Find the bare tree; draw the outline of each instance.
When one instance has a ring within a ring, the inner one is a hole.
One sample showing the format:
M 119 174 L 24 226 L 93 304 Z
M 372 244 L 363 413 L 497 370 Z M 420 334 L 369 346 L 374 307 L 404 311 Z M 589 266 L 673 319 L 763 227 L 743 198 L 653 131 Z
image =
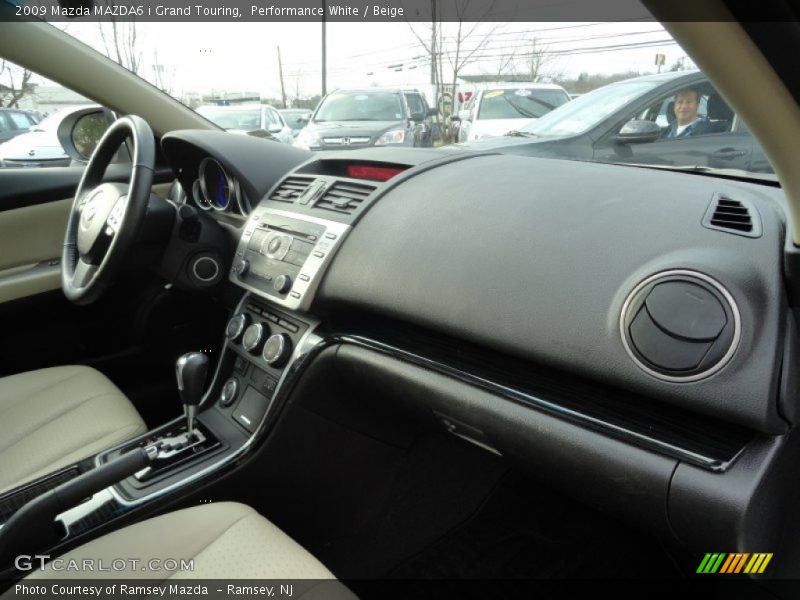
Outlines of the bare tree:
M 142 61 L 142 53 L 137 44 L 137 25 L 135 20 L 118 21 L 116 17 L 110 16 L 108 22 L 98 22 L 100 32 L 107 56 L 134 74 L 138 74 Z M 110 5 L 110 0 L 105 0 L 105 5 Z
M 431 82 L 435 87 L 438 101 L 447 97 L 447 101 L 442 107 L 446 113 L 452 113 L 455 108 L 457 79 L 460 72 L 464 67 L 473 62 L 481 50 L 486 47 L 496 27 L 481 37 L 467 49 L 467 42 L 472 40 L 477 34 L 477 29 L 494 7 L 494 2 L 473 4 L 471 0 L 452 0 L 452 12 L 448 11 L 448 15 L 454 15 L 455 31 L 452 37 L 443 35 L 444 28 L 441 20 L 442 0 L 431 0 L 431 24 L 429 29 L 423 33 L 418 32 L 409 22 L 411 30 L 428 56 L 431 64 Z M 443 57 L 446 57 L 452 72 L 452 81 L 449 87 L 444 84 L 443 67 Z M 475 9 L 470 16 L 471 7 Z M 471 26 L 466 25 L 471 21 Z
M 466 28 L 464 24 L 472 0 L 453 0 L 453 5 L 457 21 L 457 25 L 452 56 L 448 50 L 447 54 L 452 70 L 452 95 L 449 110 L 451 114 L 455 111 L 456 91 L 458 76 L 462 69 L 472 62 L 478 52 L 485 48 L 497 28 L 496 26 L 486 33 L 469 49 L 465 49 L 465 42 L 471 39 L 479 26 L 493 8 L 494 2 L 482 4 L 483 11 L 471 27 Z
M 153 62 L 152 66 L 153 70 L 153 84 L 159 89 L 172 96 L 173 91 L 175 74 L 175 67 L 173 66 L 167 65 L 161 62 L 157 48 L 153 52 Z
M 412 24 L 408 22 L 410 29 L 422 47 L 429 58 L 431 74 L 431 79 L 430 83 L 434 86 L 436 97 L 433 102 L 436 103 L 443 97 L 442 70 L 442 55 L 441 51 L 442 43 L 442 32 L 440 18 L 440 6 L 437 0 L 431 0 L 430 27 L 421 33 L 416 30 Z
M 33 73 L 30 70 L 20 67 L 9 61 L 0 59 L 0 106 L 13 107 L 18 107 L 20 101 L 27 95 L 33 93 L 35 85 L 30 82 Z

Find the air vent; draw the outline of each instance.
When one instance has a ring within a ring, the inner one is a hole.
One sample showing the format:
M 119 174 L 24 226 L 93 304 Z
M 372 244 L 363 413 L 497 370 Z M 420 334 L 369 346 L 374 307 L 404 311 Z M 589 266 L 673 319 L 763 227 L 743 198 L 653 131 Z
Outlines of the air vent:
M 732 296 L 718 281 L 703 273 L 686 270 L 673 270 L 656 274 L 646 279 L 635 288 L 624 303 L 620 323 L 621 333 L 626 350 L 637 365 L 652 376 L 669 382 L 691 382 L 710 376 L 724 366 L 733 355 L 740 339 L 740 318 L 738 308 Z
M 373 186 L 365 184 L 336 181 L 320 199 L 315 204 L 316 208 L 333 211 L 345 214 L 352 214 L 369 196 L 376 188 Z
M 292 203 L 308 188 L 313 181 L 313 178 L 307 177 L 292 176 L 286 178 L 275 190 L 269 197 L 270 200 Z
M 702 222 L 703 226 L 707 228 L 749 237 L 759 237 L 761 233 L 761 225 L 757 211 L 750 203 L 732 198 L 721 194 L 715 194 Z

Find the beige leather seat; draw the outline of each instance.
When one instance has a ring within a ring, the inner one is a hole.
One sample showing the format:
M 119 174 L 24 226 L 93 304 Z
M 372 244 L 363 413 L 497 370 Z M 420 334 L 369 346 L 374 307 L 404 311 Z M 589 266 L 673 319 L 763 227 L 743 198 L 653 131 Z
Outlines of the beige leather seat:
M 62 562 L 32 573 L 27 579 L 55 578 L 64 579 L 143 579 L 187 585 L 192 583 L 174 580 L 218 579 L 305 580 L 294 584 L 293 598 L 314 599 L 355 599 L 354 595 L 321 563 L 281 530 L 250 507 L 239 503 L 221 502 L 207 504 L 162 515 L 118 530 L 87 543 L 59 557 Z M 63 567 L 73 559 L 82 566 L 89 559 L 97 566 L 101 559 L 106 566 L 122 557 L 129 565 L 126 569 L 105 571 L 67 570 Z M 194 561 L 191 570 L 176 570 L 169 560 Z M 143 570 L 142 564 L 152 568 L 168 564 L 172 570 L 161 569 Z
M 146 431 L 145 424 L 130 402 L 114 384 L 96 370 L 81 366 L 64 366 L 33 371 L 0 378 L 0 493 L 88 457 Z

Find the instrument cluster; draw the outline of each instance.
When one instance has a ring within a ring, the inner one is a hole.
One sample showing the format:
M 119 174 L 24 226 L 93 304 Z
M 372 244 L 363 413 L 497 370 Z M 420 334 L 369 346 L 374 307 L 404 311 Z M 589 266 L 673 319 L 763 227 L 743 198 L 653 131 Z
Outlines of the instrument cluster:
M 196 206 L 203 210 L 209 211 L 214 210 L 222 212 L 232 212 L 247 216 L 252 208 L 237 179 L 230 175 L 216 159 L 207 156 L 201 161 L 198 171 L 198 177 L 194 182 L 192 188 L 192 197 Z

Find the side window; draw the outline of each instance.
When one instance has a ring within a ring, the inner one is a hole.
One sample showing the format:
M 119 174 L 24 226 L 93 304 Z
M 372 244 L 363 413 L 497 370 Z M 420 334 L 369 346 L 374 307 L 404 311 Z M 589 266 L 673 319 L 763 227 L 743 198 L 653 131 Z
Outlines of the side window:
M 280 127 L 283 128 L 285 127 L 283 120 L 280 115 L 277 111 L 271 109 L 270 112 L 271 113 L 273 122 Z
M 662 129 L 662 139 L 692 137 L 730 132 L 733 125 L 734 115 L 732 110 L 709 83 L 701 83 L 694 86 L 676 91 L 660 98 L 636 114 L 631 116 L 632 119 L 648 120 L 656 123 Z
M 76 121 L 73 131 L 73 144 L 78 153 L 92 149 L 108 125 L 104 116 L 99 113 L 102 107 L 79 94 L 9 61 L 4 62 L 5 67 L 0 73 L 0 107 L 0 125 L 0 167 L 40 167 L 71 166 L 74 158 L 59 144 L 58 128 L 65 119 Z M 76 113 L 90 108 L 98 112 L 80 119 Z M 121 151 L 114 160 L 124 160 Z M 31 131 L 35 125 L 37 132 Z
M 15 129 L 27 130 L 30 129 L 31 122 L 24 113 L 12 111 L 8 113 L 8 114 L 13 124 Z
M 417 114 L 426 114 L 426 110 L 422 99 L 419 95 L 415 94 L 406 94 L 406 99 L 408 106 L 410 114 L 414 115 Z

